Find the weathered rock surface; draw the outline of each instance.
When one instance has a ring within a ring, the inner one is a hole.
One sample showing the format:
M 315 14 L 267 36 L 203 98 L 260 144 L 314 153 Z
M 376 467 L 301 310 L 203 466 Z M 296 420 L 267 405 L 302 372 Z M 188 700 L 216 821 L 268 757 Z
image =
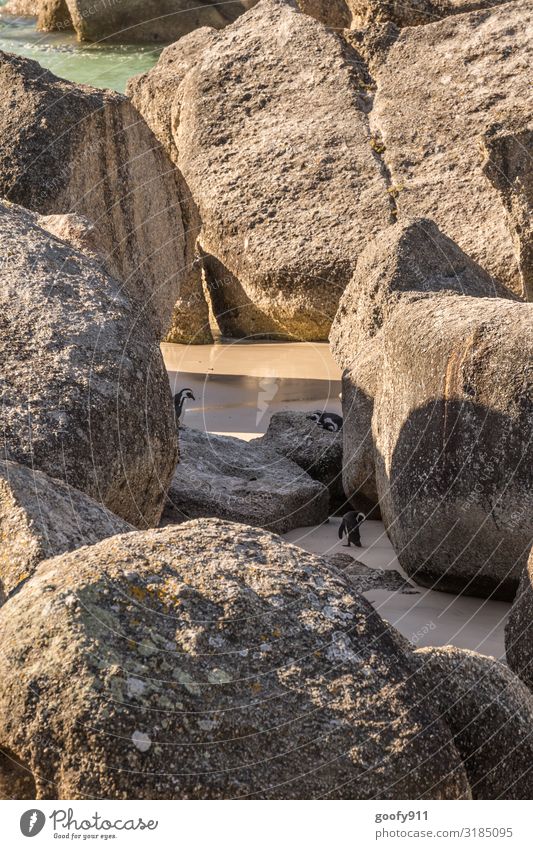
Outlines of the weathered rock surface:
M 173 137 L 173 109 L 177 91 L 182 80 L 197 60 L 198 54 L 216 39 L 218 31 L 209 27 L 202 27 L 165 48 L 162 52 L 156 65 L 148 72 L 129 79 L 126 93 L 177 167 L 178 154 Z M 209 325 L 209 311 L 202 284 L 202 266 L 196 254 L 196 244 L 201 228 L 199 213 L 186 183 L 178 168 L 181 205 L 189 238 L 187 246 L 186 266 L 188 273 L 182 283 L 180 291 L 180 298 L 176 304 L 167 341 L 177 343 L 187 343 L 192 341 L 199 344 L 212 342 L 212 337 Z
M 352 13 L 351 25 L 355 27 L 363 27 L 390 21 L 400 27 L 415 27 L 430 24 L 450 15 L 460 14 L 483 9 L 488 9 L 506 2 L 506 0 L 410 0 L 406 2 L 402 0 L 344 0 Z
M 180 460 L 170 487 L 164 519 L 173 523 L 201 517 L 217 517 L 261 527 L 281 534 L 301 526 L 320 524 L 328 518 L 329 499 L 327 488 L 312 478 L 297 465 L 271 449 L 232 437 L 220 436 L 180 427 Z
M 80 41 L 132 42 L 162 43 L 174 41 L 202 26 L 222 28 L 255 4 L 258 0 L 209 0 L 199 3 L 194 0 L 116 0 L 112 3 L 101 6 L 95 15 L 93 0 L 41 0 L 39 23 L 40 28 L 50 30 L 66 28 L 65 16 L 70 28 L 74 29 Z
M 328 489 L 330 497 L 330 508 L 336 509 L 346 504 L 342 482 L 342 432 L 335 433 L 326 431 L 308 418 L 308 412 L 281 412 L 272 415 L 266 434 L 251 443 L 273 450 L 295 463 L 311 477 L 325 485 Z
M 529 558 L 528 565 L 523 571 L 519 587 L 506 627 L 505 637 L 506 655 L 507 661 L 512 670 L 524 681 L 531 691 L 533 691 L 533 552 Z
M 116 272 L 116 267 L 112 260 L 100 251 L 99 236 L 94 223 L 84 216 L 73 213 L 38 216 L 37 224 L 58 238 L 71 245 L 77 250 L 85 254 L 92 260 L 98 263 L 106 273 L 115 276 Z
M 519 221 L 509 209 L 509 196 L 531 200 L 531 177 L 526 177 L 522 166 L 528 162 L 527 173 L 531 173 L 531 90 L 528 70 L 533 62 L 532 20 L 533 2 L 525 0 L 519 4 L 512 2 L 487 10 L 452 16 L 428 26 L 407 27 L 401 31 L 381 63 L 373 69 L 377 87 L 370 123 L 375 136 L 380 140 L 383 161 L 387 168 L 400 216 L 430 215 L 446 234 L 489 273 L 518 294 L 533 297 L 531 227 L 521 230 Z M 491 163 L 494 135 L 507 139 L 503 144 L 508 160 L 498 178 L 498 157 Z M 522 135 L 516 140 L 517 125 Z
M 349 6 L 351 0 L 296 0 L 299 7 L 303 12 L 315 18 L 328 26 L 340 29 L 346 28 L 350 26 L 352 19 L 352 14 Z
M 0 14 L 4 14 L 13 16 L 28 17 L 36 17 L 39 13 L 39 6 L 42 0 L 8 0 L 0 9 Z
M 362 502 L 365 498 L 369 505 L 377 505 L 379 501 L 375 478 L 375 463 L 372 424 L 375 397 L 381 390 L 383 365 L 381 344 L 371 344 L 407 292 L 412 299 L 443 291 L 485 296 L 511 297 L 510 293 L 474 263 L 428 219 L 420 219 L 404 224 L 398 224 L 382 232 L 378 240 L 369 244 L 359 257 L 355 274 L 341 301 L 330 335 L 330 343 L 335 358 L 345 370 L 343 377 L 343 488 L 355 509 L 363 509 Z
M 350 555 L 342 553 L 327 555 L 327 562 L 340 571 L 352 590 L 358 593 L 363 593 L 378 589 L 382 589 L 393 592 L 399 592 L 403 594 L 417 594 L 418 590 L 397 571 L 372 567 L 366 565 L 356 560 Z
M 112 6 L 115 12 L 97 23 L 86 20 L 90 5 L 87 0 L 9 0 L 1 10 L 7 14 L 39 17 L 38 29 L 48 30 L 73 28 L 73 20 L 81 40 L 98 40 L 103 37 L 124 41 L 173 41 L 202 26 L 222 27 L 255 4 L 258 0 L 243 0 L 217 5 L 216 0 L 199 5 L 190 0 L 164 0 L 163 4 L 154 0 L 141 4 L 135 0 L 122 0 L 123 6 L 116 2 Z M 413 26 L 432 22 L 448 15 L 494 6 L 506 0 L 413 0 L 408 4 L 399 0 L 295 0 L 302 11 L 331 27 L 342 28 L 352 25 L 362 26 L 381 21 L 393 21 L 399 26 Z
M 352 273 L 357 255 L 368 239 L 390 221 L 391 205 L 379 158 L 372 146 L 367 115 L 366 73 L 359 55 L 339 36 L 309 16 L 301 13 L 290 0 L 265 0 L 217 36 L 204 32 L 185 44 L 183 59 L 177 58 L 179 49 L 167 54 L 157 68 L 134 84 L 136 104 L 169 147 L 178 151 L 178 161 L 200 213 L 203 226 L 200 241 L 214 310 L 223 333 L 234 336 L 262 335 L 292 339 L 326 339 L 341 294 Z M 167 105 L 152 105 L 154 91 Z M 167 139 L 170 113 L 172 144 Z
M 190 344 L 207 344 L 213 341 L 210 329 L 207 303 L 203 294 L 199 261 L 195 257 L 192 242 L 189 238 L 188 257 L 185 266 L 188 269 L 186 279 L 181 280 L 178 300 L 174 306 L 165 338 L 167 342 Z M 114 276 L 118 273 L 112 257 L 103 253 L 99 233 L 93 222 L 84 216 L 73 213 L 62 215 L 38 216 L 39 225 L 97 262 L 105 272 Z M 182 220 L 186 221 L 185 214 Z
M 451 728 L 456 746 L 462 757 L 474 799 L 530 799 L 533 792 L 533 696 L 516 676 L 504 665 L 493 658 L 470 651 L 450 646 L 440 648 L 424 648 L 416 651 L 420 666 L 420 674 L 427 688 L 426 702 Z
M 0 273 L 0 307 L 1 421 L 3 456 L 57 478 L 105 504 L 109 510 L 136 526 L 157 525 L 164 502 L 164 492 L 174 471 L 177 455 L 177 442 L 168 379 L 158 345 L 147 322 L 139 320 L 137 305 L 124 294 L 121 284 L 102 272 L 98 264 L 38 226 L 36 215 L 6 202 L 0 201 L 0 252 L 4 259 Z
M 160 338 L 168 328 L 194 244 L 194 234 L 187 234 L 182 217 L 179 178 L 176 169 L 139 114 L 126 97 L 113 92 L 78 85 L 59 79 L 32 60 L 0 53 L 0 91 L 10 107 L 0 113 L 0 195 L 42 215 L 63 215 L 73 213 L 88 217 L 95 228 L 98 248 L 105 258 L 107 267 L 123 282 L 128 292 L 138 303 L 138 311 L 151 319 Z
M 187 74 L 199 60 L 203 51 L 215 44 L 218 37 L 217 31 L 211 27 L 201 27 L 178 41 L 167 46 L 161 53 L 155 66 L 148 71 L 133 77 L 128 82 L 126 93 L 174 162 L 178 164 L 178 154 L 173 131 L 174 120 L 179 118 L 179 88 Z
M 525 122 L 515 119 L 514 124 L 510 123 L 503 129 L 497 124 L 490 128 L 484 139 L 486 157 L 484 165 L 484 173 L 499 193 L 508 215 L 510 227 L 514 238 L 515 251 L 522 280 L 525 295 L 531 300 L 533 296 L 533 172 L 531 165 L 533 146 L 533 121 L 527 122 L 528 115 Z
M 208 307 L 202 288 L 200 263 L 195 257 L 192 243 L 189 239 L 188 256 L 185 266 L 188 270 L 185 279 L 181 281 L 179 296 L 173 310 L 165 338 L 167 342 L 190 344 L 207 344 L 213 341 L 209 323 Z M 40 216 L 38 220 L 39 225 L 99 263 L 103 270 L 113 276 L 117 275 L 117 269 L 112 257 L 101 252 L 99 232 L 91 221 L 84 216 L 71 214 Z M 182 220 L 186 221 L 185 214 Z M 187 228 L 189 233 L 193 232 Z
M 450 296 L 396 310 L 394 324 L 383 333 L 384 350 L 383 389 L 376 404 L 373 430 L 376 437 L 377 483 L 382 515 L 403 569 L 418 582 L 443 589 L 513 599 L 533 536 L 533 446 L 530 438 L 533 424 L 533 305 Z
M 399 304 L 440 293 L 469 295 L 481 298 L 495 297 L 516 300 L 502 285 L 495 281 L 430 219 L 417 218 L 396 224 L 380 233 L 379 237 L 368 245 L 359 257 L 355 274 L 340 303 L 330 335 L 331 348 L 337 362 L 344 368 L 350 368 L 354 361 L 365 357 L 375 336 L 382 330 Z M 375 368 L 379 372 L 379 361 Z
M 38 7 L 37 12 L 38 16 L 37 27 L 38 29 L 46 32 L 51 31 L 65 31 L 72 30 L 72 20 L 68 4 L 68 0 L 38 0 Z
M 343 405 L 345 438 L 344 457 L 351 464 L 343 479 L 348 496 L 376 473 L 376 492 L 387 530 L 405 572 L 417 582 L 443 590 L 512 598 L 533 537 L 533 448 L 529 437 L 533 421 L 533 306 L 510 298 L 490 297 L 497 291 L 489 277 L 425 220 L 392 227 L 361 256 L 356 275 L 341 304 L 333 335 L 335 352 L 350 368 L 344 379 Z M 350 447 L 350 436 L 359 440 Z
M 40 564 L 35 575 L 5 604 L 0 623 L 1 659 L 0 746 L 28 769 L 37 798 L 135 798 L 139 799 L 232 798 L 466 798 L 471 791 L 447 727 L 430 707 L 418 710 L 419 693 L 412 677 L 412 655 L 367 602 L 326 569 L 324 561 L 265 532 L 220 521 L 200 520 L 173 528 L 118 536 Z
M 60 481 L 49 477 L 41 472 L 9 461 L 0 460 L 0 599 L 6 596 L 31 575 L 40 561 L 86 545 L 92 545 L 109 536 L 134 530 L 134 528 L 88 496 Z

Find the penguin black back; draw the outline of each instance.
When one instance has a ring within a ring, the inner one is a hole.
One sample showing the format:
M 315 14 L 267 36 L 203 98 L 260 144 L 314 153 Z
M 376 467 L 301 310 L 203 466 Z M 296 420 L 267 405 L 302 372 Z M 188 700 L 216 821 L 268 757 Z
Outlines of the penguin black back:
M 346 535 L 348 540 L 347 547 L 349 547 L 353 544 L 357 547 L 362 547 L 360 535 L 360 527 L 367 517 L 361 512 L 350 511 L 344 515 L 339 529 L 338 534 L 340 540 Z
M 195 396 L 190 388 L 186 388 L 177 393 L 174 397 L 174 406 L 176 423 L 178 424 L 180 420 L 183 409 L 184 404 L 187 399 L 195 400 Z
M 316 411 L 311 414 L 312 415 L 307 416 L 308 420 L 314 421 L 320 427 L 331 432 L 337 432 L 343 429 L 343 417 L 335 413 Z

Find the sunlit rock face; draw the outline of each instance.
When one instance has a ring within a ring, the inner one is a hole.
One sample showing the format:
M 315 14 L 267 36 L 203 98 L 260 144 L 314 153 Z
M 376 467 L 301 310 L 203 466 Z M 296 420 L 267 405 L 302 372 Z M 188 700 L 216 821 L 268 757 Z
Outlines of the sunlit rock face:
M 0 249 L 5 260 L 0 270 L 0 358 L 2 365 L 0 419 L 3 456 L 56 478 L 94 498 L 129 523 L 144 528 L 158 523 L 164 503 L 165 491 L 176 466 L 177 442 L 169 384 L 158 343 L 148 321 L 139 316 L 137 303 L 128 297 L 121 282 L 103 272 L 99 263 L 39 226 L 38 216 L 3 200 L 0 204 Z
M 381 234 L 361 255 L 355 276 L 342 299 L 332 332 L 333 351 L 345 370 L 343 381 L 344 484 L 347 497 L 374 493 L 401 565 L 416 582 L 446 591 L 513 599 L 533 536 L 533 449 L 530 437 L 533 418 L 533 304 L 522 302 L 483 270 L 428 219 L 397 224 Z
M 398 32 L 393 44 L 373 66 L 372 73 L 377 87 L 370 121 L 373 132 L 379 134 L 399 216 L 429 216 L 455 242 L 499 282 L 524 298 L 533 299 L 533 239 L 530 220 L 533 207 L 531 160 L 533 148 L 529 70 L 533 61 L 533 42 L 531 38 L 533 7 L 531 0 L 452 16 L 426 26 L 407 27 Z
M 373 147 L 368 124 L 369 83 L 361 56 L 339 36 L 286 0 L 265 0 L 221 33 L 202 30 L 165 51 L 157 68 L 130 84 L 128 91 L 166 148 L 173 152 L 199 210 L 202 226 L 199 241 L 214 312 L 225 336 L 266 336 L 295 340 L 326 340 L 341 295 L 354 270 L 357 257 L 369 238 L 391 221 L 391 204 L 380 162 Z
M 0 599 L 7 596 L 32 574 L 40 561 L 86 545 L 93 544 L 109 536 L 134 530 L 132 526 L 115 516 L 102 505 L 70 486 L 39 471 L 10 461 L 0 461 L 0 535 L 2 542 L 0 557 Z
M 26 0 L 28 7 L 24 5 L 22 13 L 38 16 L 38 28 L 47 31 L 57 31 L 74 30 L 80 41 L 131 43 L 170 43 L 203 26 L 223 28 L 253 6 L 259 0 L 205 0 L 201 3 L 196 0 L 115 0 L 111 3 L 94 4 L 94 0 Z M 11 0 L 8 11 L 12 14 L 22 14 L 18 10 L 20 2 L 25 5 L 25 0 Z
M 0 53 L 0 91 L 11 107 L 0 114 L 0 196 L 43 215 L 82 215 L 93 227 L 93 242 L 101 255 L 106 270 L 122 281 L 127 294 L 136 301 L 140 320 L 149 319 L 159 340 L 166 333 L 190 268 L 196 235 L 186 224 L 185 203 L 177 170 L 142 118 L 126 97 L 115 92 L 78 85 L 58 78 L 34 61 L 6 53 Z

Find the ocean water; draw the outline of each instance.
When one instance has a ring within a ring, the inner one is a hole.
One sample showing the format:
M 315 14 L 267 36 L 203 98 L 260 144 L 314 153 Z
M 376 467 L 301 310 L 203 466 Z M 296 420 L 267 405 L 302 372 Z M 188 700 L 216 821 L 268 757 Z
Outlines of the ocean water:
M 81 44 L 77 42 L 73 33 L 43 33 L 37 31 L 34 19 L 0 16 L 0 50 L 15 53 L 35 60 L 58 76 L 77 82 L 124 92 L 128 79 L 133 76 L 149 69 L 155 64 L 162 48 L 149 46 L 127 45 Z M 0 0 L 0 7 L 4 4 L 5 0 Z

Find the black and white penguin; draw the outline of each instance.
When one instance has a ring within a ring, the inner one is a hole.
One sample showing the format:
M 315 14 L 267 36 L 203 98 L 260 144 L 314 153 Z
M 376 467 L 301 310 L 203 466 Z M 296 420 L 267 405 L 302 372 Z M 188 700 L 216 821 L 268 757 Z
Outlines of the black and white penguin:
M 185 401 L 189 399 L 192 400 L 196 400 L 194 395 L 191 389 L 186 388 L 177 393 L 174 397 L 174 403 L 175 415 L 176 423 L 179 424 Z
M 344 515 L 339 530 L 338 535 L 341 541 L 346 534 L 348 540 L 347 547 L 350 547 L 352 543 L 357 547 L 362 547 L 360 535 L 360 527 L 366 518 L 365 513 L 350 511 Z
M 335 413 L 315 411 L 314 413 L 306 417 L 310 420 L 316 422 L 318 426 L 330 432 L 338 432 L 342 430 L 343 422 L 343 418 Z

